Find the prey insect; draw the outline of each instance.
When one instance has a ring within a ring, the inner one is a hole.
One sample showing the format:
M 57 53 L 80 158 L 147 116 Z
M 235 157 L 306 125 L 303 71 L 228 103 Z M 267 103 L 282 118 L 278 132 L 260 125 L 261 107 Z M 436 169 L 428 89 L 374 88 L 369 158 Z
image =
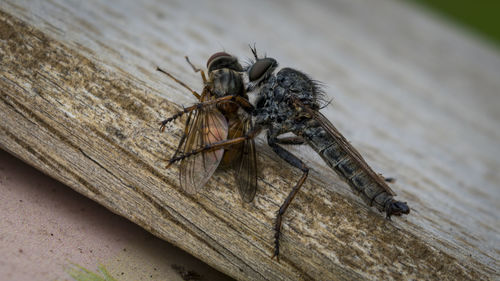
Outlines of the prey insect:
M 282 219 L 285 212 L 308 176 L 309 168 L 305 163 L 284 148 L 281 144 L 290 144 L 294 145 L 309 144 L 335 172 L 350 185 L 353 190 L 368 204 L 376 207 L 380 212 L 385 212 L 388 219 L 393 215 L 409 214 L 410 210 L 406 203 L 394 199 L 395 194 L 380 175 L 375 173 L 368 165 L 357 150 L 348 142 L 326 117 L 319 112 L 322 91 L 318 83 L 301 72 L 291 68 L 284 68 L 275 74 L 278 64 L 275 59 L 267 57 L 259 58 L 255 48 L 251 48 L 256 61 L 247 68 L 248 80 L 247 92 L 257 90 L 257 98 L 253 114 L 255 127 L 267 131 L 267 143 L 280 158 L 302 171 L 302 175 L 279 209 L 274 226 L 275 234 L 275 244 L 273 256 L 279 258 L 279 241 L 281 230 Z M 286 133 L 294 133 L 295 137 L 283 139 L 278 137 Z
M 224 52 L 219 52 L 212 55 L 207 62 L 208 80 L 204 71 L 195 67 L 186 59 L 195 72 L 200 72 L 204 85 L 202 92 L 198 93 L 166 71 L 159 68 L 157 70 L 165 74 L 188 90 L 198 99 L 199 103 L 186 108 L 161 122 L 160 131 L 164 131 L 167 124 L 183 115 L 187 114 L 184 133 L 173 156 L 169 161 L 167 168 L 176 161 L 180 161 L 179 175 L 181 187 L 189 193 L 196 193 L 206 184 L 219 165 L 231 166 L 237 170 L 236 174 L 240 195 L 244 201 L 249 202 L 253 200 L 257 186 L 257 169 L 254 138 L 247 138 L 242 141 L 218 147 L 213 145 L 230 140 L 240 138 L 252 130 L 251 116 L 245 112 L 252 112 L 253 107 L 249 102 L 246 93 L 242 74 L 244 70 L 236 58 Z M 193 155 L 192 151 L 202 148 L 206 149 L 201 153 Z

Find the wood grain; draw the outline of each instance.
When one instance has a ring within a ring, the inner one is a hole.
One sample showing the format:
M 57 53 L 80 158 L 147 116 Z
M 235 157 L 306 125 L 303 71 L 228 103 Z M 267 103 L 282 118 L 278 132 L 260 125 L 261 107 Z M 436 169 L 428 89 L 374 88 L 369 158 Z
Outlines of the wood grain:
M 8 1 L 1 2 L 0 27 L 0 133 L 0 146 L 25 161 L 160 237 L 175 244 L 220 270 L 240 280 L 446 279 L 451 280 L 495 279 L 498 275 L 499 237 L 499 167 L 498 98 L 500 59 L 498 54 L 445 24 L 403 5 L 381 0 L 369 4 L 362 1 L 266 3 L 222 2 L 215 4 L 185 1 L 167 3 L 123 1 L 116 5 L 103 1 L 68 2 L 64 1 Z M 218 171 L 201 194 L 189 196 L 179 188 L 176 169 L 164 170 L 165 160 L 173 151 L 180 136 L 181 122 L 175 123 L 162 135 L 156 123 L 195 100 L 181 88 L 154 71 L 159 63 L 194 88 L 201 88 L 201 80 L 182 59 L 185 54 L 200 66 L 211 53 L 223 48 L 243 58 L 251 56 L 245 45 L 254 42 L 283 65 L 297 67 L 328 85 L 327 92 L 336 101 L 323 111 L 378 171 L 399 179 L 392 189 L 413 208 L 410 216 L 387 222 L 382 215 L 364 205 L 318 158 L 296 151 L 312 165 L 314 170 L 284 218 L 281 263 L 271 260 L 273 220 L 278 207 L 300 174 L 286 166 L 263 143 L 259 143 L 259 190 L 253 204 L 242 204 L 230 172 Z

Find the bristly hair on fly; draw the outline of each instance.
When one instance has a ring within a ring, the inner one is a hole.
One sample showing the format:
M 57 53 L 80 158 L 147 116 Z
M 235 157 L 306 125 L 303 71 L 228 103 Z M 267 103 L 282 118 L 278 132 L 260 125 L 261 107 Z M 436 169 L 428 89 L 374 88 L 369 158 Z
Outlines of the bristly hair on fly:
M 325 84 L 322 82 L 318 80 L 315 80 L 311 79 L 311 81 L 315 88 L 317 101 L 319 105 L 319 109 L 321 109 L 325 108 L 330 105 L 333 101 L 334 98 L 329 98 L 331 99 L 327 100 L 327 96 L 324 90 Z
M 313 88 L 313 92 L 315 96 L 316 100 L 317 103 L 319 107 L 318 109 L 322 109 L 328 106 L 333 100 L 333 98 L 329 100 L 326 99 L 326 95 L 324 90 L 325 84 L 322 82 L 318 80 L 313 79 L 308 75 L 301 71 L 298 72 L 300 72 L 309 80 L 310 84 Z
M 301 71 L 298 71 L 310 82 L 309 84 L 313 87 L 312 91 L 318 106 L 318 109 L 322 109 L 328 106 L 334 99 L 327 100 L 324 90 L 324 83 L 320 81 L 313 79 L 308 75 Z M 256 45 L 254 42 L 253 46 L 249 44 L 249 49 L 250 47 L 253 57 L 249 57 L 245 60 L 245 64 L 243 68 L 245 72 L 248 72 L 251 67 L 260 59 L 264 59 L 268 57 L 266 53 L 262 58 L 257 55 Z M 259 83 L 255 83 L 248 89 L 251 90 Z

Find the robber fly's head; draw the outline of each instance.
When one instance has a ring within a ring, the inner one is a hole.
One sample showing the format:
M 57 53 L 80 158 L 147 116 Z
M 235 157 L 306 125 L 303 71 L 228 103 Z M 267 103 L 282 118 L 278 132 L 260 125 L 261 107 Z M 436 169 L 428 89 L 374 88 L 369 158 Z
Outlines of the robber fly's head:
M 233 70 L 238 72 L 242 72 L 243 68 L 240 63 L 239 63 L 237 58 L 225 52 L 218 52 L 214 54 L 207 60 L 207 68 L 209 73 L 213 71 L 223 69 L 225 68 Z
M 249 81 L 253 83 L 257 83 L 257 82 L 269 77 L 276 68 L 278 64 L 276 60 L 272 58 L 267 57 L 265 58 L 257 59 L 256 61 L 248 70 Z
M 275 59 L 268 57 L 259 58 L 256 51 L 255 47 L 250 47 L 255 59 L 246 70 L 248 75 L 249 85 L 249 91 L 261 84 L 269 78 L 277 67 L 278 67 L 278 63 Z
M 406 203 L 407 202 L 403 202 L 394 200 L 390 202 L 386 208 L 387 219 L 388 218 L 389 218 L 393 215 L 400 216 L 403 214 L 408 214 L 410 213 L 410 209 Z

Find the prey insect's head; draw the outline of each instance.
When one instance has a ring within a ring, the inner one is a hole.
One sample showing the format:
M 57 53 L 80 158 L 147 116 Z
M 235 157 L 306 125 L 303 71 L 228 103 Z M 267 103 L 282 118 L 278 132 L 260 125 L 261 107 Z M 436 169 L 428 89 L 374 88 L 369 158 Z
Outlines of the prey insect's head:
M 389 218 L 393 215 L 400 216 L 403 214 L 408 214 L 410 213 L 410 209 L 407 204 L 408 203 L 404 202 L 393 200 L 394 201 L 390 202 L 386 209 L 387 218 Z
M 207 60 L 207 66 L 208 72 L 212 72 L 212 71 L 221 69 L 226 68 L 240 72 L 242 72 L 243 68 L 240 63 L 239 63 L 237 58 L 225 52 L 218 52 L 214 54 Z

